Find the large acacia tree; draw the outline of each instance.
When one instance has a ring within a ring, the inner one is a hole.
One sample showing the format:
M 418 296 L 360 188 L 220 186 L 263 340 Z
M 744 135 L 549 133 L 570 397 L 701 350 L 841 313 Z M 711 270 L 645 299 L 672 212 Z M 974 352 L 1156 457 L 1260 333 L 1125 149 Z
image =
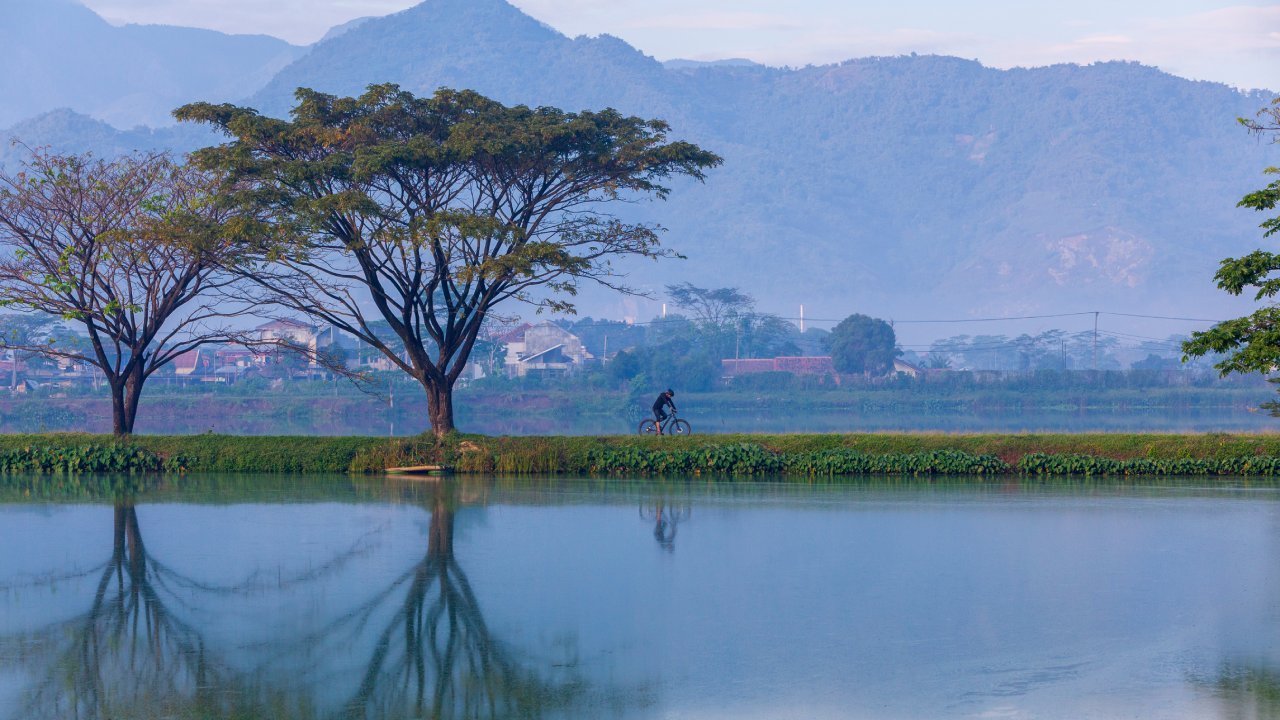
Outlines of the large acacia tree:
M 1269 374 L 1280 368 L 1280 307 L 1275 300 L 1280 291 L 1280 254 L 1259 249 L 1240 258 L 1225 258 L 1215 276 L 1219 288 L 1238 296 L 1247 291 L 1252 292 L 1256 300 L 1266 304 L 1250 315 L 1219 323 L 1206 331 L 1193 333 L 1192 338 L 1184 344 L 1185 361 L 1192 357 L 1200 357 L 1213 353 L 1226 355 L 1216 366 L 1222 374 L 1259 372 Z M 1260 111 L 1257 120 L 1243 118 L 1239 121 L 1255 134 L 1271 136 L 1274 142 L 1280 143 L 1280 98 L 1276 98 L 1271 106 Z M 1280 205 L 1280 178 L 1265 187 L 1244 197 L 1237 206 L 1270 214 Z M 1266 218 L 1261 224 L 1264 238 L 1280 233 L 1280 216 Z M 1274 415 L 1280 416 L 1280 401 L 1262 404 Z M 1271 175 L 1280 175 L 1280 167 L 1269 167 L 1264 172 Z
M 24 311 L 61 318 L 84 334 L 84 343 L 56 342 L 50 337 L 5 340 L 6 348 L 71 359 L 98 367 L 111 391 L 115 435 L 132 434 L 145 380 L 180 355 L 206 344 L 244 339 L 229 327 L 228 316 L 237 314 L 211 299 L 212 292 L 229 287 L 237 279 L 226 270 L 247 227 L 241 216 L 213 201 L 212 191 L 222 186 L 222 180 L 178 162 L 164 154 L 131 155 L 107 161 L 76 155 L 57 155 L 36 149 L 17 174 L 0 173 L 0 304 Z
M 611 263 L 622 256 L 667 257 L 654 226 L 623 222 L 605 212 L 611 202 L 668 195 L 664 181 L 676 175 L 701 179 L 720 158 L 691 144 L 667 141 L 668 125 L 612 111 L 571 113 L 552 108 L 509 107 L 470 91 L 443 90 L 421 99 L 393 85 L 375 85 L 359 98 L 338 97 L 300 88 L 291 121 L 266 117 L 249 108 L 197 103 L 176 110 L 178 119 L 208 123 L 233 138 L 230 143 L 196 153 L 199 162 L 253 186 L 239 198 L 274 217 L 276 232 L 264 235 L 253 250 L 257 262 L 241 269 L 258 290 L 252 300 L 298 311 L 341 329 L 382 352 L 426 389 L 431 426 L 438 436 L 454 429 L 452 392 L 486 320 L 497 306 L 516 300 L 565 312 L 581 282 L 589 280 L 626 291 Z M 370 328 L 384 320 L 398 343 Z

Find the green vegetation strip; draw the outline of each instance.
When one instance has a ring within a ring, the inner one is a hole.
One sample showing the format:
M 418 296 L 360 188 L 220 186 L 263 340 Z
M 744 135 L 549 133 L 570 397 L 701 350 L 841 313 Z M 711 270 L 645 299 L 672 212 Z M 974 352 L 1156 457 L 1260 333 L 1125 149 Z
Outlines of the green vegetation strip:
M 680 438 L 604 437 L 494 437 L 454 435 L 440 441 L 430 437 L 396 439 L 356 438 L 197 436 L 137 436 L 122 444 L 108 437 L 82 434 L 0 435 L 0 473 L 11 476 L 35 474 L 72 476 L 98 473 L 141 474 L 170 472 L 221 473 L 383 473 L 388 467 L 442 464 L 462 473 L 559 474 L 609 476 L 675 476 L 679 475 L 833 477 L 873 474 L 940 475 L 1235 475 L 1280 476 L 1280 435 L 1152 435 L 1146 434 L 1026 435 L 859 434 L 853 435 L 729 435 Z

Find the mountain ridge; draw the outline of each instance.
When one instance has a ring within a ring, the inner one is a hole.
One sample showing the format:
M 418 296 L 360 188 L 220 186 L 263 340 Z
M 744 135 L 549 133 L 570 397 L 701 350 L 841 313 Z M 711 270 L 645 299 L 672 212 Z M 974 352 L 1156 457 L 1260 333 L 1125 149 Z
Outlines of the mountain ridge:
M 68 0 L 6 0 L 0 4 L 0 40 L 9 52 L 0 72 L 0 125 L 4 127 L 63 106 L 119 126 L 172 124 L 169 112 L 179 104 L 199 99 L 238 100 L 266 82 L 301 53 L 302 49 L 267 35 L 230 35 L 210 30 L 162 25 L 112 25 L 82 4 Z M 51 52 L 49 48 L 72 48 L 75 52 Z
M 927 55 L 857 58 L 840 63 L 792 69 L 734 62 L 668 66 L 610 35 L 569 38 L 501 0 L 429 0 L 392 16 L 367 19 L 305 50 L 244 103 L 283 117 L 299 86 L 340 94 L 358 94 L 370 83 L 395 82 L 420 95 L 442 86 L 471 88 L 508 104 L 553 105 L 572 111 L 608 107 L 670 122 L 673 137 L 697 142 L 727 159 L 705 184 L 681 183 L 669 202 L 627 208 L 626 216 L 667 226 L 666 243 L 689 257 L 683 264 L 628 266 L 634 284 L 658 296 L 667 282 L 740 286 L 771 310 L 805 304 L 815 317 L 857 310 L 887 317 L 915 314 L 1007 315 L 1101 308 L 1188 315 L 1232 311 L 1240 305 L 1215 289 L 1211 280 L 1218 258 L 1257 246 L 1257 219 L 1234 208 L 1238 198 L 1264 184 L 1262 168 L 1280 163 L 1278 147 L 1260 145 L 1233 122 L 1265 105 L 1272 96 L 1173 76 L 1140 63 L 1114 62 L 1000 70 L 961 58 Z M 645 316 L 657 304 L 600 293 L 586 294 L 583 310 L 614 316 Z M 114 147 L 163 139 L 146 133 L 110 140 L 86 126 L 83 131 Z M 190 136 L 172 135 L 166 142 L 190 142 Z

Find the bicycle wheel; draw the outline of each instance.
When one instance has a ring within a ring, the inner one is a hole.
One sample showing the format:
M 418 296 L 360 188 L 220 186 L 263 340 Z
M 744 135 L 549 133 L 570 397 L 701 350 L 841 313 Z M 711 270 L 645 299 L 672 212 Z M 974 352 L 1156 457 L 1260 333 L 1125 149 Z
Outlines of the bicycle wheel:
M 644 435 L 655 435 L 657 432 L 657 425 L 653 419 L 645 419 L 640 422 L 638 429 L 639 434 Z
M 677 436 L 686 436 L 691 434 L 691 426 L 686 420 L 675 420 L 668 428 L 668 433 Z

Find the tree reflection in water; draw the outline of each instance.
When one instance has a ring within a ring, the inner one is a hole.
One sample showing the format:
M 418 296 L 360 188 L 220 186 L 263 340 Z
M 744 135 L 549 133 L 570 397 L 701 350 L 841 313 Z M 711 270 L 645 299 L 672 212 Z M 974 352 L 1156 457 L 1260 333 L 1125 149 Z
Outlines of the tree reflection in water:
M 425 504 L 430 513 L 424 556 L 416 564 L 356 607 L 320 627 L 257 644 L 227 646 L 209 640 L 231 593 L 258 596 L 280 589 L 297 589 L 332 572 L 358 553 L 355 549 L 292 580 L 263 584 L 254 575 L 238 586 L 210 586 L 167 566 L 149 554 L 133 502 L 115 504 L 111 559 L 89 572 L 96 581 L 88 610 L 71 620 L 0 642 L 0 656 L 18 660 L 36 680 L 24 694 L 17 718 L 66 720 L 271 718 L 280 720 L 341 719 L 565 717 L 592 705 L 605 716 L 646 697 L 611 693 L 589 695 L 574 662 L 557 663 L 524 659 L 493 635 L 468 578 L 454 554 L 454 521 L 459 506 L 484 501 L 477 491 L 442 482 L 429 489 L 419 486 L 410 493 L 412 502 Z M 353 661 L 358 663 L 356 674 L 336 670 Z
M 21 639 L 26 667 L 39 673 L 37 682 L 25 693 L 20 718 L 99 719 L 189 716 L 193 710 L 206 717 L 232 717 L 241 713 L 249 692 L 232 692 L 234 673 L 214 659 L 199 629 L 179 618 L 171 609 L 189 610 L 188 603 L 174 588 L 192 585 L 191 580 L 155 562 L 146 549 L 135 506 L 127 501 L 114 506 L 112 554 L 103 567 L 87 612 Z
M 504 644 L 491 634 L 469 580 L 454 555 L 454 520 L 459 501 L 459 488 L 451 483 L 436 483 L 429 495 L 431 515 L 425 556 L 416 566 L 396 580 L 389 592 L 383 593 L 350 617 L 350 622 L 363 624 L 380 606 L 397 596 L 399 605 L 379 636 L 366 666 L 360 686 L 346 709 L 348 718 L 470 718 L 541 717 L 549 710 L 566 707 L 583 692 L 583 683 L 575 677 L 552 678 L 520 664 Z M 395 595 L 396 589 L 403 587 L 403 594 Z

